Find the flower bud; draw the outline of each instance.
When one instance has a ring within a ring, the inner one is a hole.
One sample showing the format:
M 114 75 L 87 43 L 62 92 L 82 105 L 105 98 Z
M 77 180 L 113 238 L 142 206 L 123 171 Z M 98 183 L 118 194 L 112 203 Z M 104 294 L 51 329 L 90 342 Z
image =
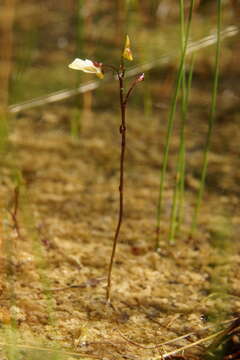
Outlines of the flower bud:
M 130 40 L 128 35 L 127 34 L 125 44 L 122 56 L 124 57 L 122 58 L 128 59 L 126 60 L 132 61 L 133 59 L 132 53 L 130 47 Z
M 142 74 L 138 75 L 137 80 L 136 78 L 136 82 L 140 82 L 144 81 L 144 76 L 145 76 L 143 72 Z

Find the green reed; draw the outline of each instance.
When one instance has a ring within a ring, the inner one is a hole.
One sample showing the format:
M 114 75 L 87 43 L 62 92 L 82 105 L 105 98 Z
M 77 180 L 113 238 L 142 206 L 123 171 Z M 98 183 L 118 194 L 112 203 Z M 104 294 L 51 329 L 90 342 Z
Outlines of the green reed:
M 189 72 L 188 79 L 186 79 L 186 94 L 182 95 L 181 112 L 182 119 L 180 139 L 179 161 L 180 165 L 180 171 L 178 187 L 178 201 L 177 205 L 176 226 L 176 232 L 180 231 L 183 219 L 184 213 L 184 204 L 185 182 L 185 165 L 186 161 L 185 152 L 185 132 L 186 118 L 188 110 L 189 99 L 192 83 L 193 71 L 194 69 L 195 55 L 194 53 L 191 57 Z
M 172 134 L 176 109 L 177 101 L 182 81 L 184 71 L 185 59 L 186 58 L 188 41 L 192 20 L 194 4 L 195 4 L 195 0 L 191 0 L 191 3 L 189 12 L 187 25 L 185 38 L 184 45 L 183 49 L 181 53 L 179 68 L 178 69 L 176 81 L 171 102 L 169 115 L 168 117 L 167 132 L 164 149 L 163 160 L 162 168 L 160 173 L 160 177 L 159 194 L 157 206 L 157 215 L 156 236 L 155 247 L 158 251 L 160 243 L 160 231 L 161 221 L 163 202 L 163 196 L 167 165 L 168 163 L 168 158 L 170 146 L 170 142 Z M 183 2 L 181 2 L 181 12 L 183 11 L 182 6 L 183 8 Z
M 184 213 L 183 209 L 184 203 L 185 174 L 185 130 L 188 110 L 189 96 L 191 88 L 193 71 L 194 65 L 194 57 L 192 54 L 188 78 L 187 78 L 185 66 L 184 65 L 181 87 L 181 116 L 180 137 L 180 141 L 178 157 L 177 162 L 177 170 L 175 187 L 173 197 L 171 215 L 169 232 L 168 236 L 168 240 L 171 245 L 175 242 L 175 234 L 180 231 L 182 219 Z M 182 0 L 180 2 L 180 11 L 181 33 L 181 39 L 182 51 L 184 50 L 185 38 L 186 28 L 185 30 L 184 7 L 184 1 Z
M 176 229 L 177 207 L 179 200 L 180 195 L 179 191 L 182 190 L 182 199 L 183 201 L 184 181 L 185 157 L 185 125 L 187 112 L 186 95 L 186 78 L 185 63 L 183 67 L 181 86 L 181 121 L 180 140 L 180 144 L 177 163 L 177 167 L 176 182 L 173 196 L 170 223 L 169 233 L 168 238 L 169 243 L 174 243 L 174 238 Z M 185 27 L 184 4 L 184 0 L 180 0 L 179 5 L 180 20 L 181 30 L 181 48 L 182 54 L 184 50 L 185 38 Z
M 190 231 L 190 238 L 193 237 L 194 233 L 196 229 L 199 212 L 202 201 L 204 191 L 207 172 L 208 164 L 208 159 L 211 142 L 216 111 L 217 100 L 217 96 L 219 80 L 220 54 L 221 56 L 221 35 L 222 13 L 222 0 L 217 0 L 217 41 L 215 57 L 214 73 L 213 80 L 213 84 L 211 102 L 210 112 L 208 124 L 208 129 L 205 146 L 203 158 L 203 164 L 201 172 L 200 186 L 199 191 L 197 197 L 195 208 Z

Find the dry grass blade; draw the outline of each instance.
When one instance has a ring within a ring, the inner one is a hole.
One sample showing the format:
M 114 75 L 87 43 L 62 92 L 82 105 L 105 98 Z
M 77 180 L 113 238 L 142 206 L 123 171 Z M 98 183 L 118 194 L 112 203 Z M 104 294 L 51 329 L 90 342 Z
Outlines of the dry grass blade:
M 213 341 L 207 349 L 205 358 L 214 360 L 221 359 L 228 360 L 232 359 L 239 358 L 240 348 L 239 334 L 240 332 L 240 316 L 229 325 L 227 329 L 223 330 L 221 334 Z
M 46 347 L 37 346 L 31 345 L 21 344 L 17 344 L 11 345 L 13 344 L 9 343 L 0 342 L 0 347 L 9 347 L 13 346 L 17 348 L 23 349 L 30 350 L 42 351 L 52 353 L 56 353 L 60 352 L 60 349 L 54 349 Z M 100 356 L 84 353 L 73 352 L 67 351 L 62 351 L 61 349 L 61 354 L 63 355 L 70 356 L 81 357 L 85 359 L 90 358 L 97 359 L 101 359 L 101 357 Z
M 170 356 L 176 355 L 178 353 L 195 346 L 201 344 L 210 340 L 215 339 L 211 346 L 215 345 L 215 346 L 219 344 L 222 340 L 222 338 L 228 334 L 230 334 L 240 327 L 240 318 L 237 317 L 232 319 L 221 322 L 221 325 L 226 324 L 230 322 L 230 326 L 226 329 L 221 330 L 215 333 L 198 340 L 190 344 L 181 347 L 177 349 L 170 352 L 164 354 L 160 357 L 155 358 L 152 360 L 161 360 L 162 358 L 166 358 Z M 119 334 L 125 341 L 134 346 L 144 349 L 148 350 L 152 350 L 163 347 L 170 344 L 175 343 L 179 341 L 187 338 L 192 335 L 195 335 L 201 332 L 207 331 L 211 328 L 216 326 L 216 324 L 212 324 L 199 330 L 191 332 L 164 342 L 151 346 L 145 346 L 130 339 L 121 332 L 119 328 L 117 330 Z
M 186 350 L 196 346 L 213 339 L 217 337 L 223 333 L 223 330 L 221 330 L 202 339 L 200 339 L 192 343 L 181 347 L 177 349 L 166 353 L 159 357 L 160 356 L 150 359 L 153 360 L 162 360 L 164 359 L 172 356 L 185 351 Z

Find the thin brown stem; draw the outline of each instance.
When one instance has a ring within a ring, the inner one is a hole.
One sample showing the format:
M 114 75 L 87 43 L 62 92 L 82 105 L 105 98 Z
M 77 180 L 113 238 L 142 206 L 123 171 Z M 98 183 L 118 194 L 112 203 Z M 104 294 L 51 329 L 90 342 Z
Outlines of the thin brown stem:
M 106 295 L 107 302 L 110 303 L 111 283 L 112 268 L 113 266 L 119 234 L 122 222 L 123 214 L 123 207 L 124 175 L 124 161 L 125 155 L 126 133 L 126 125 L 125 121 L 126 109 L 126 99 L 124 99 L 124 89 L 123 85 L 124 75 L 124 69 L 121 69 L 121 74 L 118 73 L 119 85 L 120 104 L 121 110 L 121 122 L 119 130 L 121 135 L 121 144 L 120 167 L 120 171 L 119 194 L 119 212 L 118 221 L 114 237 L 112 250 L 110 262 L 108 271 L 108 275 Z
M 131 93 L 138 81 L 136 79 L 132 84 L 127 93 L 125 99 L 125 104 L 126 104 Z
M 19 239 L 22 239 L 22 237 L 19 224 L 18 222 L 18 218 L 19 202 L 19 186 L 16 186 L 14 190 L 13 205 L 13 209 L 10 213 L 11 216 L 13 221 L 13 225 Z
M 139 75 L 138 75 L 135 80 L 134 80 L 127 93 L 125 97 L 124 103 L 127 104 L 129 98 L 134 88 L 138 83 L 143 81 L 144 79 L 144 73 L 143 73 Z

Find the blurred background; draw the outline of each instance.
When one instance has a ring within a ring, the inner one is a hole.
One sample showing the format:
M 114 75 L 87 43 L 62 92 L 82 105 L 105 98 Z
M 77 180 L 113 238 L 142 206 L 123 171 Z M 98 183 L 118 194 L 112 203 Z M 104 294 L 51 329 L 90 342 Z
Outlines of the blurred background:
M 137 65 L 158 60 L 161 56 L 169 54 L 173 55 L 165 64 L 159 65 L 146 74 L 150 77 L 147 85 L 156 79 L 156 71 L 158 75 L 158 99 L 153 101 L 159 102 L 161 93 L 161 87 L 168 86 L 171 81 L 177 63 L 176 56 L 180 50 L 179 44 L 180 38 L 178 1 L 155 0 L 146 2 L 138 0 L 94 1 L 71 0 L 49 1 L 41 0 L 37 2 L 28 0 L 23 3 L 16 0 L 2 0 L 1 5 L 1 81 L 4 85 L 1 89 L 3 103 L 13 104 L 55 91 L 76 86 L 80 83 L 89 81 L 89 76 L 82 76 L 71 71 L 67 67 L 74 57 L 95 59 L 107 63 L 118 63 L 124 37 L 127 32 L 130 37 L 134 55 L 134 65 Z M 193 28 L 191 35 L 191 41 L 196 41 L 212 33 L 216 23 L 216 5 L 214 1 L 196 1 Z M 232 24 L 236 24 L 239 13 L 239 7 L 238 0 L 223 1 L 224 13 L 223 29 Z M 207 75 L 207 71 L 213 61 L 210 56 L 204 56 L 206 52 L 201 51 L 199 55 L 197 70 L 202 76 Z M 231 58 L 231 46 L 224 53 L 222 64 L 222 70 L 233 66 L 234 59 Z M 149 85 L 149 92 L 154 93 L 153 87 Z M 185 1 L 187 14 L 188 1 Z M 238 40 L 233 40 L 236 46 Z

